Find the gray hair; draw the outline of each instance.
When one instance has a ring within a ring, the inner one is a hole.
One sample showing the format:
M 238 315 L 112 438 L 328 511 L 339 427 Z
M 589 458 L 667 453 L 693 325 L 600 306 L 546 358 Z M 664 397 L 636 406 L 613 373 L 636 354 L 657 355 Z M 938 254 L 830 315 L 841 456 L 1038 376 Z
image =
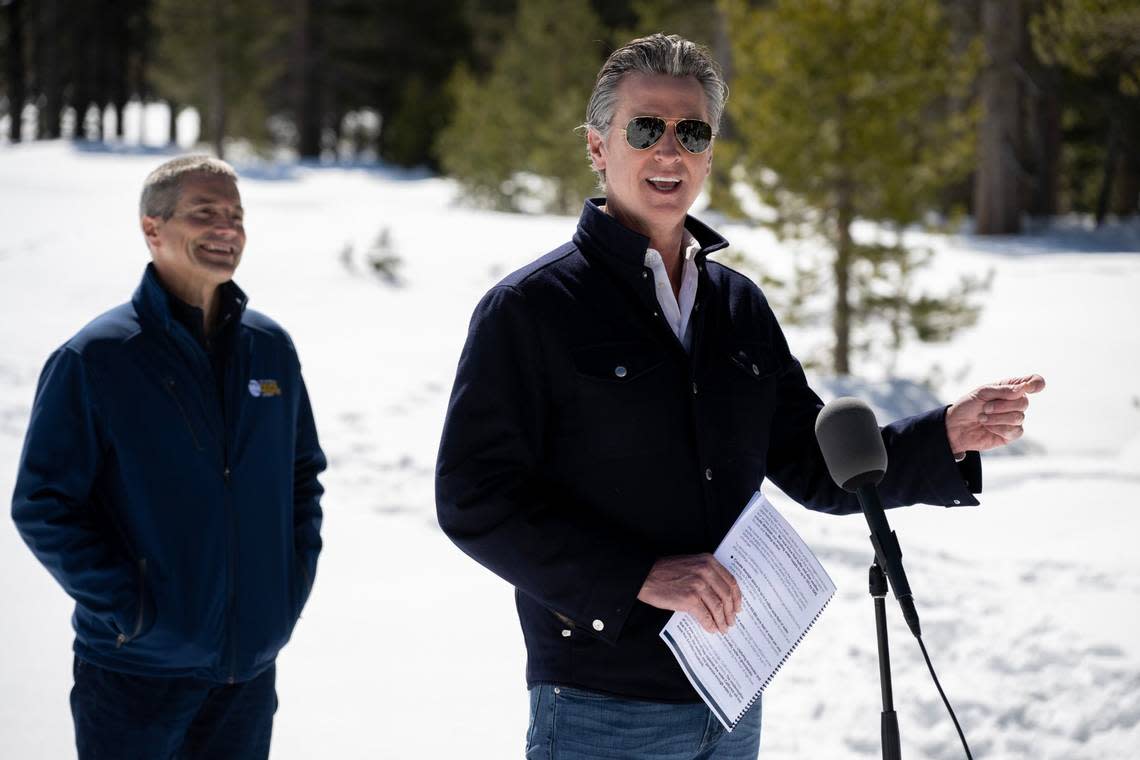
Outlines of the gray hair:
M 226 177 L 237 183 L 238 178 L 234 169 L 226 162 L 205 154 L 191 154 L 169 160 L 152 171 L 144 182 L 139 205 L 140 216 L 159 217 L 165 220 L 170 219 L 174 212 L 180 194 L 182 181 L 186 176 L 203 174 Z
M 728 95 L 728 88 L 721 69 L 706 47 L 678 36 L 658 33 L 631 41 L 611 54 L 600 70 L 587 106 L 585 127 L 606 136 L 610 128 L 617 105 L 617 90 L 621 80 L 628 73 L 662 74 L 680 78 L 695 77 L 704 90 L 711 124 L 715 133 L 718 129 Z M 605 178 L 604 171 L 596 171 L 600 179 L 599 186 L 604 189 Z

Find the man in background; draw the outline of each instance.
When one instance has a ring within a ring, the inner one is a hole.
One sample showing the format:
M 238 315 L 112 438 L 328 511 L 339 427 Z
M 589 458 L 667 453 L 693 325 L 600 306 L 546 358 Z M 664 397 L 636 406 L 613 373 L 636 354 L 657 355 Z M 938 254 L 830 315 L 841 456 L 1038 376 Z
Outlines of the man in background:
M 296 352 L 287 333 L 271 319 L 246 307 L 247 297 L 232 280 L 246 242 L 237 176 L 228 163 L 194 154 L 166 162 L 146 177 L 139 208 L 141 229 L 152 259 L 131 301 L 96 318 L 50 356 L 40 378 L 18 472 L 12 507 L 13 519 L 29 547 L 75 601 L 74 685 L 71 700 L 79 758 L 266 758 L 276 700 L 274 658 L 290 636 L 311 589 L 321 545 L 320 473 L 325 466 Z

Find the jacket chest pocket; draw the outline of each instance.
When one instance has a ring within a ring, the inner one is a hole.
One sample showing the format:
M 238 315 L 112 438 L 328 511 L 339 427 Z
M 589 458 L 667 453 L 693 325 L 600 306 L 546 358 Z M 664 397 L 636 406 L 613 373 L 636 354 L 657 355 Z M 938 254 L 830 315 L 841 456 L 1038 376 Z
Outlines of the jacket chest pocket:
M 672 406 L 671 372 L 664 357 L 642 343 L 610 343 L 586 347 L 572 352 L 574 401 L 561 417 L 557 436 L 580 452 L 607 458 L 638 457 L 665 447 L 674 433 L 670 430 L 670 418 L 674 413 Z
M 728 365 L 731 370 L 735 370 L 735 385 L 746 393 L 761 392 L 772 385 L 781 368 L 775 357 L 769 348 L 763 345 L 751 343 L 730 347 L 728 351 Z
M 783 367 L 767 345 L 749 343 L 728 346 L 717 359 L 720 382 L 722 406 L 717 423 L 720 438 L 736 453 L 764 454 L 767 450 L 771 420 L 776 407 L 778 379 Z

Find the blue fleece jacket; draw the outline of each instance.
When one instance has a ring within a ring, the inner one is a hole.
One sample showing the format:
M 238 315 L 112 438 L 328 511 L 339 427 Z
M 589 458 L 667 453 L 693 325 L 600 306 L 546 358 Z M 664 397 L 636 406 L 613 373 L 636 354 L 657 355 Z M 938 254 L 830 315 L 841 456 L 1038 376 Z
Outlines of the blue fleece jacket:
M 51 355 L 40 377 L 16 482 L 11 515 L 26 543 L 74 600 L 75 653 L 96 665 L 136 675 L 197 677 L 221 683 L 250 680 L 268 667 L 289 637 L 312 586 L 321 544 L 320 473 L 325 466 L 297 356 L 288 334 L 274 321 L 245 307 L 246 296 L 231 282 L 220 293 L 240 312 L 219 394 L 207 352 L 171 313 L 168 297 L 151 265 L 131 301 L 98 317 Z

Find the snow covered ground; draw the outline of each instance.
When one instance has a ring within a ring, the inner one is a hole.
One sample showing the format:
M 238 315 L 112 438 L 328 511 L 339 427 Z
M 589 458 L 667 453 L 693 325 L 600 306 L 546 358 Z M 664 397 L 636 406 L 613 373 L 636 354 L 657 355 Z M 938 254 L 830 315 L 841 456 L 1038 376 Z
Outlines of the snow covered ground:
M 312 600 L 281 662 L 273 758 L 505 758 L 521 756 L 526 722 L 523 648 L 509 587 L 455 550 L 434 524 L 432 467 L 447 396 L 472 306 L 497 278 L 569 238 L 573 218 L 505 215 L 462 208 L 450 181 L 378 169 L 258 167 L 242 173 L 249 242 L 238 279 L 257 307 L 285 323 L 299 348 L 327 454 L 325 548 Z M 947 345 L 907 349 L 899 372 L 917 378 L 935 361 L 961 374 L 945 401 L 979 382 L 1033 371 L 1045 375 L 1050 387 L 1033 401 L 1026 439 L 1012 453 L 985 457 L 983 507 L 955 510 L 921 507 L 890 513 L 903 545 L 929 649 L 977 757 L 1085 760 L 1140 757 L 1140 447 L 1140 236 L 1134 226 L 1099 235 L 1071 229 L 1001 241 L 937 236 L 939 272 L 996 271 L 980 323 Z M 129 297 L 148 258 L 134 218 L 140 182 L 165 156 L 152 152 L 79 151 L 58 142 L 0 149 L 0 493 L 9 495 L 35 384 L 46 355 L 96 314 Z M 872 607 L 864 586 L 870 550 L 862 517 L 824 517 L 799 508 L 773 490 L 769 495 L 820 555 L 840 592 L 766 695 L 762 758 L 878 758 L 879 704 Z M 0 524 L 0 758 L 61 758 L 73 753 L 69 709 L 71 604 L 4 519 Z M 963 756 L 918 650 L 892 604 L 888 609 L 903 756 L 945 759 Z M 905 382 L 855 386 L 886 414 L 936 402 Z M 402 263 L 395 286 L 371 273 L 365 253 L 385 227 Z M 755 256 L 777 260 L 787 252 L 765 233 L 727 225 L 725 235 Z M 821 379 L 824 395 L 853 389 Z

